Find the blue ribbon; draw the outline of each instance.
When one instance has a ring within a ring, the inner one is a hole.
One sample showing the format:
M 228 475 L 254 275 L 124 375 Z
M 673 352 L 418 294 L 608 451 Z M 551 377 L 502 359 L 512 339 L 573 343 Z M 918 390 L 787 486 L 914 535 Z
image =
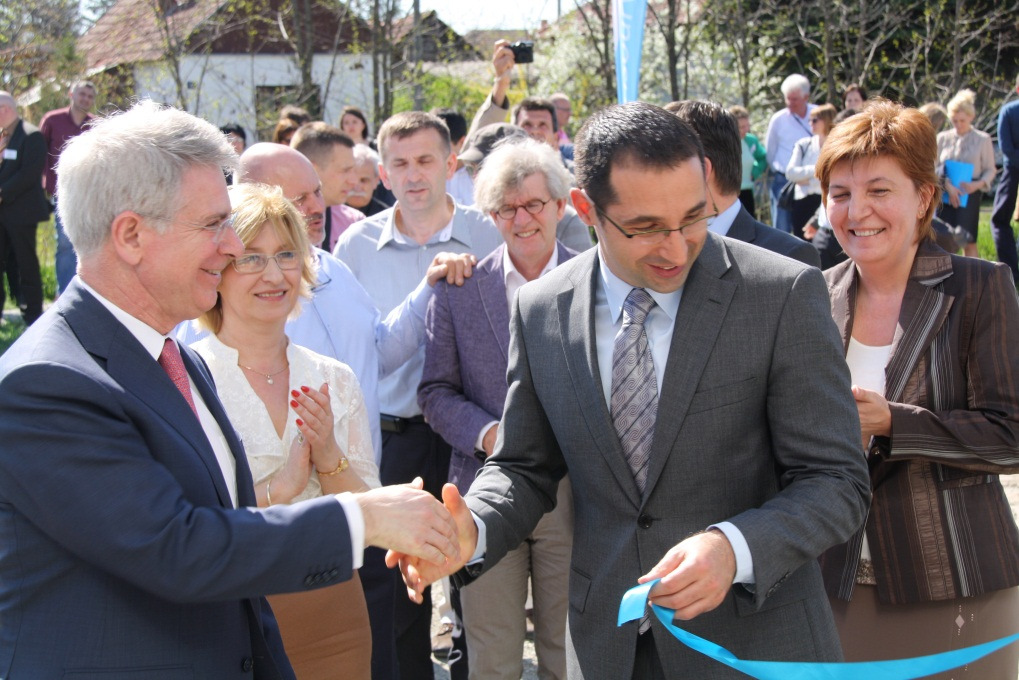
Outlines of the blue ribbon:
M 674 610 L 652 604 L 652 609 L 657 618 L 673 636 L 692 649 L 736 670 L 761 680 L 857 680 L 862 677 L 868 680 L 909 680 L 943 672 L 972 662 L 1008 645 L 1019 639 L 1019 634 L 974 646 L 927 656 L 896 660 L 844 663 L 788 662 L 741 660 L 725 648 L 673 625 Z M 641 618 L 646 607 L 649 590 L 658 580 L 633 587 L 625 593 L 620 604 L 617 625 Z

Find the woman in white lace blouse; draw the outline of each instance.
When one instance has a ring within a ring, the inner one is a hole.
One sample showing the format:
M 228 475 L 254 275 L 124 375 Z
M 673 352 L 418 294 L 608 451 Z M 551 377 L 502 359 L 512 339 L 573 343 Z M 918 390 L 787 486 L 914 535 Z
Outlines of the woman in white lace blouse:
M 260 506 L 297 501 L 329 493 L 365 490 L 379 485 L 366 410 L 356 377 L 348 366 L 291 343 L 283 331 L 287 319 L 297 308 L 300 297 L 308 297 L 315 278 L 303 219 L 278 188 L 255 184 L 242 184 L 231 188 L 234 228 L 245 247 L 245 253 L 222 272 L 217 305 L 199 320 L 214 334 L 193 345 L 208 364 L 228 414 L 244 444 Z M 369 678 L 371 643 L 367 608 L 357 574 L 352 580 L 322 589 L 270 597 L 288 656 L 299 678 Z

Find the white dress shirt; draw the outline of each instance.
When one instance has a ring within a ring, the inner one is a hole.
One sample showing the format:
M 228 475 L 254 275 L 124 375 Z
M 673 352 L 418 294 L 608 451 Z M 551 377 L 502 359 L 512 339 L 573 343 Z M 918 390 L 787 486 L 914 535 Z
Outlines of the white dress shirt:
M 214 452 L 230 496 L 233 507 L 237 508 L 236 462 L 220 427 L 197 390 L 189 374 L 188 379 L 193 401 L 198 412 L 201 425 Z M 91 294 L 136 338 L 146 351 L 157 361 L 167 337 L 176 341 L 172 335 L 165 336 L 105 298 L 79 278 L 80 283 Z M 348 525 L 352 549 L 353 569 L 359 569 L 363 562 L 365 531 L 364 519 L 360 507 L 352 494 L 345 493 L 334 496 L 343 508 Z
M 233 507 L 237 508 L 236 462 L 223 433 L 219 425 L 211 413 L 189 374 L 188 379 L 193 402 L 203 430 L 213 450 L 223 476 Z M 162 352 L 166 338 L 174 339 L 172 335 L 164 335 L 142 321 L 131 315 L 97 292 L 83 280 L 79 278 L 80 283 L 91 294 L 131 333 L 153 359 L 157 361 Z
M 594 305 L 594 320 L 598 366 L 606 405 L 611 404 L 611 388 L 612 362 L 615 339 L 622 325 L 622 312 L 623 304 L 633 287 L 612 273 L 599 253 L 599 277 L 601 285 L 596 287 Z M 671 293 L 661 293 L 646 289 L 656 304 L 649 313 L 644 324 L 653 361 L 659 395 L 661 392 L 675 323 L 682 296 L 682 289 Z M 736 567 L 733 583 L 754 584 L 752 556 L 745 538 L 737 527 L 729 522 L 723 521 L 710 526 L 725 534 L 734 552 Z M 481 559 L 485 553 L 487 534 L 483 523 L 475 516 L 475 522 L 478 526 L 478 546 L 471 558 L 472 565 Z M 684 537 L 676 537 L 678 542 Z

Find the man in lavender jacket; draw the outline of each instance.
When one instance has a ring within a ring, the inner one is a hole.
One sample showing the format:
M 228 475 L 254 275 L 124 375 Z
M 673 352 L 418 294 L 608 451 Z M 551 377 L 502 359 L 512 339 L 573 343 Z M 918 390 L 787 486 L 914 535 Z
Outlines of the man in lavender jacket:
M 475 181 L 477 207 L 491 216 L 506 242 L 479 263 L 474 274 L 461 288 L 438 284 L 426 317 L 426 355 L 418 401 L 428 422 L 453 448 L 448 478 L 465 495 L 485 458 L 492 453 L 507 390 L 506 376 L 509 340 L 509 310 L 517 289 L 575 255 L 555 239 L 557 223 L 565 209 L 571 179 L 552 149 L 530 139 L 498 146 L 485 162 Z M 558 487 L 557 508 L 544 516 L 531 535 L 484 576 L 459 592 L 470 662 L 470 678 L 517 680 L 521 677 L 528 576 L 532 582 L 535 641 L 541 678 L 565 678 L 565 641 L 569 565 L 572 543 L 572 493 L 566 478 Z

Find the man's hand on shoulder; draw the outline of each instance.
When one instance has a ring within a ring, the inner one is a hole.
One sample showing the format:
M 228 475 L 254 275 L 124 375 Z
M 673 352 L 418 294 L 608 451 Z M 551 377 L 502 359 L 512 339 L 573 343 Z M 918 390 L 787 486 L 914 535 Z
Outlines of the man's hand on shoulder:
M 660 582 L 650 590 L 649 599 L 655 604 L 675 610 L 677 617 L 682 620 L 690 620 L 719 606 L 732 586 L 736 571 L 736 560 L 732 547 L 723 533 L 715 528 L 688 538 L 669 550 L 656 566 L 638 580 L 641 584 L 661 577 Z
M 467 253 L 458 253 L 440 252 L 434 258 L 426 273 L 427 284 L 433 286 L 444 277 L 449 285 L 462 286 L 466 278 L 470 277 L 477 262 L 477 258 L 473 254 Z
M 390 568 L 398 564 L 407 588 L 408 596 L 414 602 L 421 604 L 423 589 L 443 577 L 452 574 L 464 566 L 477 549 L 478 535 L 474 518 L 455 485 L 448 483 L 442 489 L 443 504 L 455 521 L 459 548 L 459 556 L 452 558 L 447 557 L 441 560 L 428 559 L 394 550 L 390 550 L 386 557 L 386 563 Z
M 457 526 L 450 514 L 432 495 L 423 490 L 423 481 L 417 477 L 412 483 L 404 485 L 392 485 L 357 494 L 356 498 L 362 511 L 365 525 L 365 544 L 385 548 L 398 553 L 434 562 L 460 561 L 457 539 Z

